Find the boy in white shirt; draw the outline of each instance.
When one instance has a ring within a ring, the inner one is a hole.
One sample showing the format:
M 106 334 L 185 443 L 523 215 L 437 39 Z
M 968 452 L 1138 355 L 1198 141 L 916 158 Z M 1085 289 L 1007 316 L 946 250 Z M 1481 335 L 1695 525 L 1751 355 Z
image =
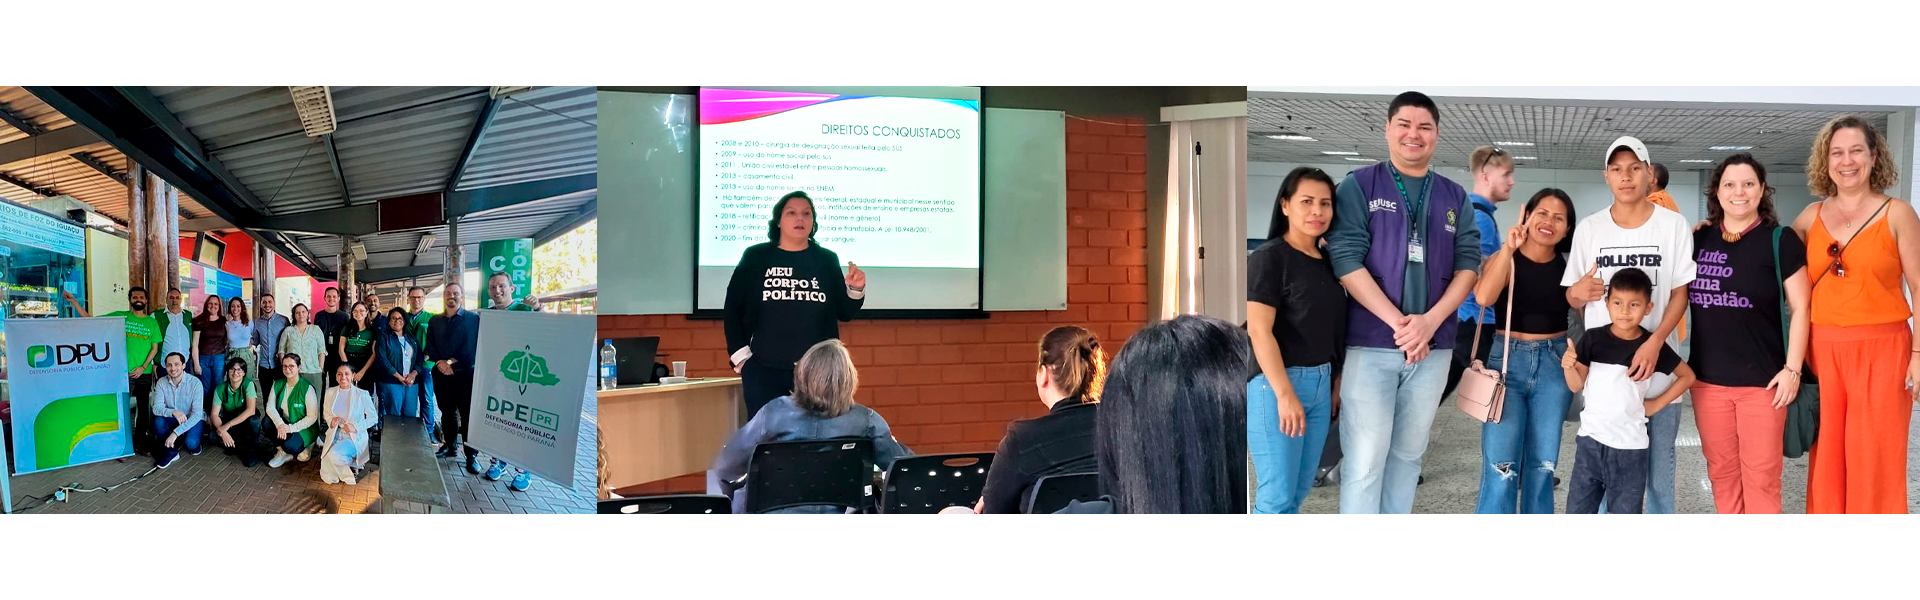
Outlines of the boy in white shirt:
M 1627 365 L 1630 379 L 1644 382 L 1653 375 L 1662 347 L 1679 346 L 1675 333 L 1688 305 L 1686 294 L 1696 272 L 1691 225 L 1680 214 L 1647 201 L 1654 174 L 1645 145 L 1636 138 L 1623 136 L 1610 145 L 1606 157 L 1605 179 L 1614 196 L 1610 208 L 1582 219 L 1575 230 L 1566 270 L 1561 283 L 1568 286 L 1567 298 L 1571 307 L 1582 310 L 1586 329 L 1605 328 L 1611 320 L 1604 300 L 1607 281 L 1624 268 L 1640 269 L 1650 280 L 1649 309 L 1640 325 L 1652 333 L 1641 340 Z M 1675 509 L 1675 440 L 1680 426 L 1682 407 L 1677 405 L 1654 416 L 1647 425 L 1651 451 L 1644 511 L 1653 514 L 1672 514 Z M 1610 493 L 1607 503 L 1616 500 Z
M 1609 514 L 1639 514 L 1649 472 L 1649 415 L 1659 414 L 1693 384 L 1695 378 L 1689 366 L 1668 346 L 1640 325 L 1651 309 L 1652 282 L 1642 270 L 1627 267 L 1613 275 L 1605 303 L 1610 317 L 1610 325 L 1590 329 L 1561 359 L 1569 390 L 1584 393 L 1586 401 L 1580 417 L 1574 467 L 1566 509 L 1568 514 L 1597 514 L 1605 496 Z M 1628 375 L 1637 350 L 1648 341 L 1660 345 L 1650 378 L 1636 379 Z

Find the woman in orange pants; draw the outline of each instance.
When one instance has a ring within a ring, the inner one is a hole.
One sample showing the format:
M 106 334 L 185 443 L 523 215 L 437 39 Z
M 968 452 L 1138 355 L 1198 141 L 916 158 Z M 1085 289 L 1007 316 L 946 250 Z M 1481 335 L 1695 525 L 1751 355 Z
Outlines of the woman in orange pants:
M 1913 336 L 1906 321 L 1913 314 L 1902 290 L 1902 282 L 1920 289 L 1920 218 L 1910 204 L 1879 192 L 1895 185 L 1898 177 L 1886 142 L 1871 125 L 1856 117 L 1842 116 L 1826 124 L 1816 139 L 1806 168 L 1812 194 L 1826 199 L 1803 210 L 1793 227 L 1807 238 L 1807 265 L 1812 278 L 1811 358 L 1820 382 L 1821 422 L 1811 456 L 1807 513 L 1907 513 L 1907 445 L 1913 405 L 1913 378 L 1920 373 L 1920 349 L 1913 349 Z

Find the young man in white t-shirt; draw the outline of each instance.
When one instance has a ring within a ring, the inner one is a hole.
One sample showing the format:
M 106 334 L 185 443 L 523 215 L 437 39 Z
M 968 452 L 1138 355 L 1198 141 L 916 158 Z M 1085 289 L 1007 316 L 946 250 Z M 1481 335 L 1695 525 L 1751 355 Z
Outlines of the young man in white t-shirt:
M 1680 214 L 1647 201 L 1654 174 L 1645 144 L 1632 136 L 1623 136 L 1610 145 L 1606 155 L 1605 180 L 1614 196 L 1610 209 L 1582 218 L 1576 229 L 1562 285 L 1569 286 L 1566 295 L 1571 307 L 1582 310 L 1585 329 L 1605 326 L 1611 321 L 1605 303 L 1606 281 L 1623 268 L 1641 269 L 1652 280 L 1651 307 L 1641 325 L 1650 331 L 1628 366 L 1628 374 L 1634 381 L 1645 381 L 1653 375 L 1662 348 L 1669 344 L 1679 346 L 1675 333 L 1687 306 L 1686 292 L 1698 269 L 1693 259 L 1692 228 Z M 1651 416 L 1648 425 L 1650 448 L 1646 508 L 1648 514 L 1672 514 L 1674 510 L 1675 463 L 1674 443 L 1681 422 L 1682 405 L 1676 404 Z

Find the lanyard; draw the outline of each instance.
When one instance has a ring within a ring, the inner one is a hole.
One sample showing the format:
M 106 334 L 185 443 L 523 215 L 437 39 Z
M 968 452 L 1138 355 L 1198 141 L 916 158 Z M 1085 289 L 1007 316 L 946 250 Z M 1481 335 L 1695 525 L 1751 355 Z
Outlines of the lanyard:
M 1413 197 L 1409 196 L 1401 175 L 1393 165 L 1389 164 L 1389 170 L 1400 193 L 1407 204 L 1409 228 L 1413 239 L 1418 240 L 1422 237 L 1415 214 L 1423 210 L 1425 202 L 1430 196 L 1430 191 L 1432 180 L 1432 172 L 1423 180 L 1421 197 L 1417 206 Z

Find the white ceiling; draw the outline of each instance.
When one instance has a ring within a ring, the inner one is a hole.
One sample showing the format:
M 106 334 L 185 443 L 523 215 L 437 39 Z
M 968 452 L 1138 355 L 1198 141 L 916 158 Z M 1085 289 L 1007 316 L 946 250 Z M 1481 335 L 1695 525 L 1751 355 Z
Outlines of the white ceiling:
M 1778 110 L 1651 107 L 1622 102 L 1620 106 L 1563 106 L 1508 103 L 1440 103 L 1440 136 L 1434 162 L 1440 166 L 1465 167 L 1470 152 L 1480 145 L 1521 141 L 1534 146 L 1504 146 L 1517 157 L 1536 157 L 1518 161 L 1520 167 L 1555 169 L 1600 169 L 1605 146 L 1621 135 L 1632 135 L 1647 143 L 1652 160 L 1674 170 L 1709 170 L 1713 164 L 1680 162 L 1686 159 L 1716 161 L 1738 150 L 1708 150 L 1714 146 L 1745 146 L 1767 166 L 1798 170 L 1803 167 L 1817 129 L 1842 112 L 1785 106 Z M 1383 160 L 1387 157 L 1383 129 L 1388 99 L 1370 100 L 1255 97 L 1249 98 L 1249 162 L 1342 163 L 1347 157 L 1322 154 L 1326 151 L 1359 152 L 1358 158 Z M 1885 132 L 1888 112 L 1856 112 Z M 1265 136 L 1283 133 L 1306 135 L 1317 141 L 1274 140 Z

